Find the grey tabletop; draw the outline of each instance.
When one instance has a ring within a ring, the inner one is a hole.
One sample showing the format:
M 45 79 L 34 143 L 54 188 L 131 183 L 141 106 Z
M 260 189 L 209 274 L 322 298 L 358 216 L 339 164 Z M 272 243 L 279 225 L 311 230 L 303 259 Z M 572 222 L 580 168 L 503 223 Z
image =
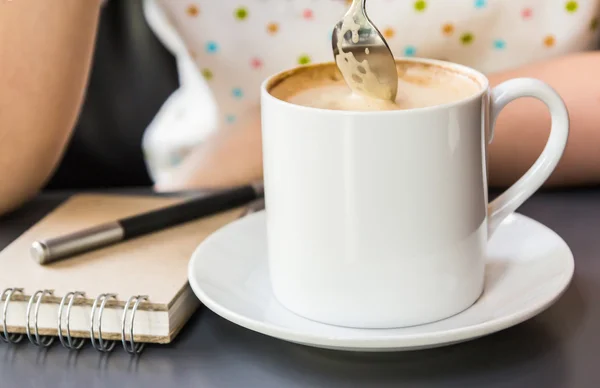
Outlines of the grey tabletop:
M 519 211 L 534 218 L 558 232 L 571 247 L 576 260 L 574 280 L 565 294 L 550 308 L 538 316 L 517 326 L 483 338 L 450 347 L 402 353 L 354 353 L 321 350 L 283 342 L 239 327 L 202 308 L 196 313 L 173 344 L 149 346 L 139 358 L 129 356 L 121 348 L 106 357 L 88 347 L 77 353 L 69 352 L 57 345 L 44 352 L 29 344 L 12 345 L 0 344 L 0 388 L 53 387 L 179 387 L 387 387 L 512 387 L 600 387 L 600 230 L 600 190 L 585 191 L 544 193 L 535 195 Z M 4 246 L 68 196 L 60 193 L 42 195 L 20 210 L 0 220 L 0 247 Z

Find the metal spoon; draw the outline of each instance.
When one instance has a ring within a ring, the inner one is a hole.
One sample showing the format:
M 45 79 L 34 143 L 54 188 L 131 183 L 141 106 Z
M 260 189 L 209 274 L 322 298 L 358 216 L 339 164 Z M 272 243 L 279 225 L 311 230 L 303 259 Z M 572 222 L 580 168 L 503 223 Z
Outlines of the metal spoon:
M 397 92 L 398 79 L 395 61 L 390 49 L 384 38 L 367 16 L 365 8 L 366 0 L 354 0 L 345 16 L 335 25 L 332 36 L 332 47 L 335 60 L 348 86 L 354 91 L 368 96 L 386 100 L 395 100 Z

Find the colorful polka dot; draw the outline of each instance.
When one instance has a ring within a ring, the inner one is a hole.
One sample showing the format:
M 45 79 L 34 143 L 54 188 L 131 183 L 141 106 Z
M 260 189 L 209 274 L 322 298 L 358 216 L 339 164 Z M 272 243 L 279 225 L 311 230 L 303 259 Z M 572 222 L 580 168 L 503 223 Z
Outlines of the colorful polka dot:
M 530 8 L 526 8 L 521 11 L 521 15 L 523 19 L 531 19 L 533 15 L 533 10 Z
M 241 88 L 237 87 L 235 88 L 233 88 L 231 94 L 232 92 L 232 96 L 236 99 L 240 99 L 243 98 L 243 92 Z
M 279 24 L 274 22 L 272 22 L 267 25 L 267 32 L 272 35 L 275 35 L 279 30 Z
M 442 25 L 442 33 L 447 36 L 449 36 L 453 34 L 455 29 L 454 25 L 450 23 L 449 23 Z
M 395 31 L 393 28 L 389 27 L 388 27 L 384 29 L 383 33 L 384 37 L 389 39 L 394 37 L 395 35 Z
M 500 39 L 496 39 L 495 41 L 494 39 L 493 45 L 494 49 L 498 50 L 502 50 L 506 48 L 506 43 L 504 40 Z
M 578 7 L 578 5 L 577 1 L 568 1 L 565 6 L 566 11 L 570 13 L 573 13 L 577 11 Z
M 213 72 L 209 69 L 203 69 L 202 72 L 202 76 L 205 78 L 203 79 L 209 80 L 213 79 Z
M 597 29 L 599 25 L 599 20 L 597 17 L 593 19 L 592 20 L 590 23 L 590 29 L 593 31 Z
M 463 45 L 467 45 L 471 44 L 474 40 L 475 38 L 473 34 L 469 32 L 462 34 L 460 38 L 461 42 Z
M 207 53 L 212 54 L 218 52 L 219 48 L 218 44 L 217 43 L 213 41 L 210 41 L 206 43 L 205 48 Z
M 304 65 L 308 64 L 312 61 L 311 60 L 310 56 L 304 54 L 299 56 L 297 62 L 299 63 L 297 64 Z
M 414 9 L 418 12 L 423 12 L 427 7 L 427 2 L 423 0 L 419 0 L 414 3 Z
M 249 12 L 248 14 L 248 9 L 245 7 L 239 7 L 234 11 L 234 15 L 236 19 L 242 21 L 246 19 L 247 19 Z
M 487 1 L 485 0 L 475 0 L 474 3 L 474 7 L 478 9 L 485 8 L 487 5 Z
M 556 40 L 554 36 L 552 35 L 547 35 L 544 39 L 544 41 L 543 42 L 545 46 L 549 48 L 554 46 L 556 42 Z
M 310 9 L 305 9 L 302 14 L 304 19 L 311 20 L 313 17 L 313 11 Z
M 226 115 L 225 119 L 227 123 L 231 123 L 230 124 L 235 122 L 236 120 L 236 116 L 232 114 L 227 114 L 229 115 Z
M 416 47 L 412 46 L 409 45 L 404 48 L 404 55 L 408 57 L 411 57 L 415 56 L 416 52 Z
M 200 12 L 198 6 L 194 4 L 190 4 L 186 9 L 186 12 L 188 16 L 194 17 L 198 16 Z
M 250 66 L 254 69 L 258 69 L 262 68 L 263 64 L 262 60 L 259 58 L 252 58 L 250 62 Z

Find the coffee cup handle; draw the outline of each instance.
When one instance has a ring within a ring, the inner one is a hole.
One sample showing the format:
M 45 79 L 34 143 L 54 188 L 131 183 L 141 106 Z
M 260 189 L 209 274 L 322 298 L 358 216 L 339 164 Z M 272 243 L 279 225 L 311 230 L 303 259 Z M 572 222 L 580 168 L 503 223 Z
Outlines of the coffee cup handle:
M 533 97 L 545 103 L 549 110 L 551 117 L 551 128 L 548 140 L 541 154 L 529 170 L 514 184 L 488 205 L 488 235 L 491 236 L 503 220 L 520 206 L 541 187 L 555 169 L 566 147 L 569 131 L 569 118 L 567 109 L 561 97 L 547 84 L 539 80 L 526 78 L 508 80 L 492 89 L 490 100 L 490 130 L 488 135 L 489 142 L 492 141 L 494 128 L 498 115 L 507 104 L 520 97 Z

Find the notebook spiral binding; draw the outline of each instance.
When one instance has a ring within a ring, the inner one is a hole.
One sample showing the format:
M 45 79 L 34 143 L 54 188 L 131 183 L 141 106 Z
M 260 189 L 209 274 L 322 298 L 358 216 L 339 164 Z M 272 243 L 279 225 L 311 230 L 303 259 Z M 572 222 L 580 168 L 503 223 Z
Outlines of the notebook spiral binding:
M 70 326 L 70 312 L 74 302 L 77 297 L 83 297 L 86 295 L 82 292 L 76 291 L 67 293 L 62 299 L 59 306 L 58 315 L 58 334 L 59 340 L 64 347 L 70 350 L 77 350 L 81 349 L 85 342 L 82 338 L 75 340 L 71 337 Z M 66 342 L 62 333 L 62 312 L 65 304 L 68 299 L 69 301 L 67 306 L 66 315 Z
M 8 332 L 6 320 L 7 312 L 9 303 L 14 293 L 18 293 L 23 294 L 23 288 L 6 288 L 2 294 L 2 298 L 5 299 L 5 303 L 3 307 L 2 315 L 3 331 L 3 335 L 0 335 L 1 340 L 7 343 L 19 343 L 23 338 L 23 334 L 9 334 Z
M 38 314 L 42 299 L 46 295 L 53 295 L 53 291 L 49 290 L 39 290 L 34 293 L 30 298 L 28 304 L 26 314 L 26 323 L 25 327 L 27 336 L 30 342 L 36 346 L 41 347 L 49 347 L 54 341 L 54 337 L 44 337 L 43 340 L 39 334 L 38 325 Z M 34 320 L 34 330 L 35 338 L 31 336 L 30 327 L 30 321 L 31 309 L 33 305 L 34 299 L 39 295 L 39 296 L 35 305 Z
M 145 345 L 144 343 L 136 344 L 134 341 L 134 336 L 133 327 L 135 318 L 135 314 L 137 310 L 140 303 L 145 300 L 149 300 L 147 295 L 138 295 L 130 297 L 124 307 L 122 319 L 121 332 L 121 336 L 122 344 L 126 352 L 127 352 L 133 355 L 140 354 L 143 349 Z M 130 332 L 130 346 L 127 345 L 125 330 L 126 330 L 126 323 L 127 313 L 129 306 L 134 299 L 136 303 L 133 305 L 129 322 Z
M 93 347 L 97 350 L 101 352 L 109 352 L 113 350 L 116 343 L 114 341 L 110 341 L 106 346 L 102 337 L 101 325 L 102 315 L 106 304 L 109 299 L 116 299 L 116 294 L 108 294 L 104 293 L 106 294 L 101 294 L 95 299 L 93 304 L 91 313 L 90 336 L 90 340 Z M 94 335 L 94 320 L 97 306 L 100 301 L 100 305 L 98 313 L 98 343 L 96 343 Z
M 74 351 L 80 350 L 85 343 L 85 339 L 71 337 L 70 318 L 71 309 L 77 298 L 85 298 L 85 293 L 78 291 L 68 292 L 62 299 L 58 307 L 57 326 L 57 335 L 60 342 L 65 348 Z M 54 295 L 52 290 L 43 289 L 33 293 L 28 302 L 26 312 L 26 323 L 25 328 L 27 337 L 31 343 L 38 347 L 46 348 L 54 344 L 55 336 L 40 336 L 38 326 L 38 314 L 43 298 Z M 140 304 L 148 299 L 148 295 L 135 295 L 128 299 L 123 309 L 121 327 L 121 340 L 124 350 L 131 355 L 139 355 L 144 348 L 145 343 L 135 343 L 133 330 L 136 312 Z M 91 312 L 89 336 L 93 348 L 100 352 L 111 352 L 114 348 L 117 341 L 103 340 L 101 325 L 103 312 L 108 301 L 117 298 L 117 294 L 105 293 L 97 296 L 93 303 Z M 23 334 L 8 333 L 7 318 L 9 305 L 14 295 L 19 294 L 23 295 L 23 288 L 6 288 L 0 296 L 0 300 L 5 301 L 2 311 L 2 331 L 0 331 L 0 341 L 15 344 L 21 342 L 24 337 Z M 63 329 L 63 320 L 65 325 L 66 334 Z M 33 315 L 33 326 L 31 321 Z

